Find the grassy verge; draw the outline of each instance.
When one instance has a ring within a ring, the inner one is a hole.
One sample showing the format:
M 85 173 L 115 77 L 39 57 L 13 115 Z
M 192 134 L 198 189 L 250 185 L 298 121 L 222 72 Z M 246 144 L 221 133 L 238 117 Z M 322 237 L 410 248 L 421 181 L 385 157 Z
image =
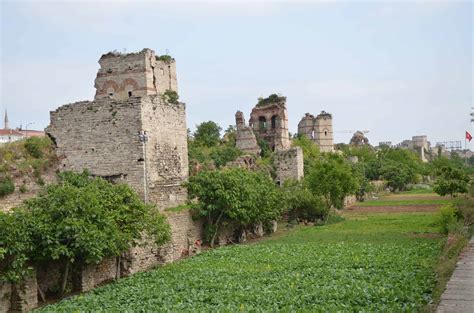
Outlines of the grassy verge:
M 432 291 L 436 284 L 435 266 L 446 238 L 436 233 L 435 215 L 428 213 L 348 214 L 344 222 L 318 227 L 298 226 L 282 235 L 257 244 L 226 247 L 207 251 L 196 257 L 124 279 L 116 283 L 99 288 L 89 293 L 65 300 L 55 305 L 42 308 L 40 312 L 77 311 L 152 311 L 156 310 L 188 312 L 195 311 L 390 311 L 419 311 L 432 300 Z
M 468 240 L 465 236 L 459 235 L 452 235 L 447 241 L 442 251 L 437 264 L 435 270 L 437 277 L 437 283 L 433 291 L 433 301 L 425 307 L 424 311 L 429 312 L 435 312 L 441 296 L 444 291 L 449 280 L 455 268 L 459 255 L 464 248 L 468 244 Z

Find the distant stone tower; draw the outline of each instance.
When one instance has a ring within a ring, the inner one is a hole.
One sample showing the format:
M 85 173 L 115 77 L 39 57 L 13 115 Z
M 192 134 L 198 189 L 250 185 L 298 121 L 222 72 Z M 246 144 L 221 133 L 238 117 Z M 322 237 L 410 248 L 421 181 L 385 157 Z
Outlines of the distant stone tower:
M 95 80 L 95 84 L 96 92 L 95 99 L 110 98 L 122 100 L 132 97 L 139 96 L 162 94 L 167 90 L 171 90 L 177 92 L 177 87 L 176 64 L 174 59 L 169 56 L 156 56 L 153 50 L 147 48 L 137 53 L 131 53 L 125 54 L 114 52 L 110 52 L 101 56 L 99 61 L 100 67 Z
M 263 139 L 268 142 L 269 145 L 272 150 L 285 150 L 290 148 L 291 144 L 289 136 L 288 121 L 288 114 L 286 106 L 286 97 L 272 95 L 265 99 L 260 99 L 258 104 L 252 109 L 251 116 L 249 123 L 254 132 L 258 138 Z
M 247 153 L 256 154 L 260 154 L 260 148 L 257 142 L 256 137 L 253 131 L 250 127 L 246 125 L 244 117 L 242 111 L 237 111 L 235 115 L 237 131 L 236 132 L 236 147 L 243 151 Z
M 315 118 L 315 142 L 319 145 L 322 152 L 334 152 L 333 134 L 332 119 L 332 115 L 324 111 Z
M 324 111 L 322 111 L 319 115 L 315 117 L 307 112 L 298 125 L 298 134 L 303 135 L 312 140 L 316 144 L 320 147 L 321 152 L 334 152 L 333 134 L 332 119 L 332 115 Z
M 10 129 L 9 126 L 9 121 L 8 117 L 7 110 L 5 110 L 4 121 L 4 130 L 8 130 Z

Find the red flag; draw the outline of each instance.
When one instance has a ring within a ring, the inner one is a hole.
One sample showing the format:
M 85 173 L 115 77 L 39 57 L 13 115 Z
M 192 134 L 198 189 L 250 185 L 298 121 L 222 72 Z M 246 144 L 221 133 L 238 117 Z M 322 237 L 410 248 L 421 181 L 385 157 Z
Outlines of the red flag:
M 466 131 L 466 135 L 465 135 L 467 140 L 470 142 L 472 139 L 473 138 L 470 133 Z

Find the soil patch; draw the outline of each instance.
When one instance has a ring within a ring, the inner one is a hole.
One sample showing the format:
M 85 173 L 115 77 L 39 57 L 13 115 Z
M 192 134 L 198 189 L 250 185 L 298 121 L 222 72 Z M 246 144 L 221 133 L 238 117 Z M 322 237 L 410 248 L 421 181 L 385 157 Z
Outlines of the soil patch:
M 438 238 L 442 238 L 443 236 L 442 234 L 434 233 L 409 233 L 408 236 L 412 238 L 428 238 L 433 239 Z

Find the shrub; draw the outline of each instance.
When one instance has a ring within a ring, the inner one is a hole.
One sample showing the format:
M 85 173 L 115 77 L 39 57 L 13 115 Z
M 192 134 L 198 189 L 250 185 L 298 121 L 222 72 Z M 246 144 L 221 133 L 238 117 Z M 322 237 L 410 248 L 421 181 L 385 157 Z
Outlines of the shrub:
M 153 237 L 159 246 L 170 238 L 169 226 L 164 217 L 151 207 L 143 203 L 135 192 L 127 185 L 113 185 L 103 179 L 90 177 L 86 171 L 80 174 L 69 172 L 64 172 L 58 175 L 58 183 L 50 185 L 35 198 L 25 201 L 22 208 L 14 210 L 9 224 L 13 230 L 27 222 L 29 234 L 27 239 L 32 243 L 29 251 L 9 246 L 9 242 L 3 242 L 0 238 L 0 251 L 18 261 L 18 266 L 12 268 L 11 278 L 21 275 L 21 270 L 27 262 L 38 262 L 54 260 L 64 260 L 63 282 L 61 286 L 61 293 L 64 292 L 68 277 L 70 264 L 76 263 L 97 264 L 105 257 L 112 256 L 119 256 L 125 251 L 139 243 L 144 234 Z M 15 219 L 16 215 L 23 217 Z
M 33 245 L 31 235 L 31 221 L 30 214 L 23 210 L 16 209 L 11 213 L 0 212 L 0 283 L 12 282 L 15 283 L 20 281 L 30 274 L 30 268 L 26 266 L 30 255 L 33 249 Z
M 213 160 L 216 167 L 219 168 L 225 165 L 229 162 L 236 160 L 241 154 L 242 156 L 242 151 L 235 147 L 227 146 L 219 146 L 214 149 L 210 154 L 210 158 Z
M 329 209 L 322 200 L 322 199 L 314 194 L 300 183 L 296 182 L 287 181 L 284 187 L 286 204 L 288 209 L 288 213 L 290 220 L 304 220 L 313 222 L 317 220 L 326 220 L 328 215 Z
M 438 213 L 438 224 L 440 228 L 440 232 L 444 234 L 448 234 L 450 230 L 457 221 L 457 211 L 455 207 L 451 205 L 446 205 L 442 207 L 441 207 Z
M 5 196 L 14 192 L 15 188 L 15 186 L 12 179 L 8 176 L 4 176 L 2 179 L 0 176 L 0 197 L 1 197 Z
M 449 195 L 454 198 L 458 193 L 467 193 L 468 191 L 469 176 L 463 170 L 453 167 L 447 166 L 440 169 L 436 172 L 437 176 L 437 180 L 433 188 L 435 192 L 442 196 Z
M 177 92 L 175 91 L 170 90 L 166 90 L 163 95 L 163 100 L 169 103 L 173 104 L 177 104 L 179 99 L 179 96 Z
M 454 204 L 457 209 L 458 214 L 462 217 L 464 224 L 464 226 L 469 227 L 470 227 L 474 226 L 474 199 L 465 197 L 463 198 L 458 198 L 454 200 Z
M 166 63 L 170 63 L 174 60 L 173 59 L 171 56 L 167 55 L 163 55 L 159 56 L 156 56 L 156 60 L 165 62 Z
M 191 177 L 185 185 L 188 189 L 191 207 L 195 214 L 206 219 L 206 227 L 210 236 L 209 242 L 211 246 L 214 246 L 215 240 L 221 226 L 226 222 L 230 222 L 238 227 L 243 228 L 278 219 L 283 209 L 283 204 L 282 197 L 280 192 L 268 175 L 260 172 L 253 172 L 238 168 L 233 168 L 216 171 L 201 171 L 196 175 Z
M 266 98 L 258 98 L 258 102 L 256 106 L 259 107 L 265 106 L 271 104 L 280 103 L 278 102 L 286 101 L 286 97 L 277 95 L 278 94 L 272 94 Z
M 344 158 L 338 155 L 332 154 L 328 154 L 316 162 L 311 167 L 308 174 L 305 178 L 305 184 L 313 194 L 321 196 L 324 200 L 327 207 L 333 207 L 339 209 L 343 208 L 345 197 L 356 192 L 359 188 L 358 183 L 352 172 L 352 168 Z
M 24 146 L 28 154 L 34 158 L 38 159 L 43 157 L 43 152 L 42 150 L 43 146 L 43 142 L 40 138 L 36 137 L 29 137 L 31 138 L 27 138 L 24 144 Z
M 221 127 L 216 123 L 212 121 L 208 121 L 202 123 L 198 125 L 194 134 L 194 142 L 198 144 L 203 146 L 210 147 L 216 146 L 219 144 Z

